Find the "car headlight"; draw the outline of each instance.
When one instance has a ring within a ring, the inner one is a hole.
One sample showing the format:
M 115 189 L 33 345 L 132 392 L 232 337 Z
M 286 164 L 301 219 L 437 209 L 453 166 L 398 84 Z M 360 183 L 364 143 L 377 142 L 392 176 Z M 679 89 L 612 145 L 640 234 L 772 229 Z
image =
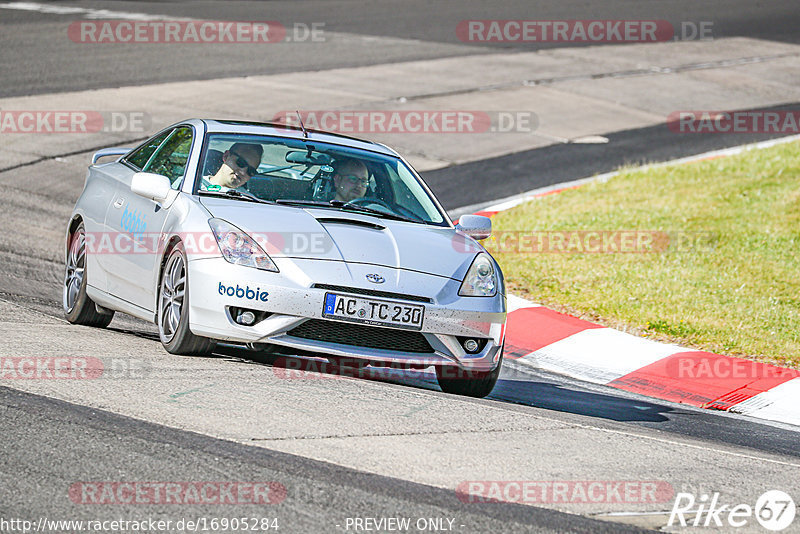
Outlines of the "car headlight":
M 254 239 L 242 230 L 222 219 L 213 218 L 208 221 L 223 257 L 230 263 L 273 272 L 279 272 L 278 268 L 270 257 Z
M 459 296 L 480 296 L 489 297 L 496 295 L 498 284 L 497 273 L 491 260 L 487 254 L 482 252 L 475 257 L 459 290 Z

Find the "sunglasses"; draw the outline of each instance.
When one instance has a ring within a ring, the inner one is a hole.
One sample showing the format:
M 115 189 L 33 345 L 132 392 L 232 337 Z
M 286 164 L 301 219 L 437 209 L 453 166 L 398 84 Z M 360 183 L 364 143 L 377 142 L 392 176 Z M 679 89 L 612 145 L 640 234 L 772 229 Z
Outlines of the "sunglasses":
M 252 166 L 240 155 L 234 152 L 230 152 L 235 158 L 235 164 L 240 168 L 245 169 L 250 176 L 257 174 L 257 168 Z
M 369 178 L 363 178 L 353 175 L 348 175 L 346 176 L 340 175 L 340 178 L 350 181 L 353 184 L 359 183 L 365 187 L 369 185 Z

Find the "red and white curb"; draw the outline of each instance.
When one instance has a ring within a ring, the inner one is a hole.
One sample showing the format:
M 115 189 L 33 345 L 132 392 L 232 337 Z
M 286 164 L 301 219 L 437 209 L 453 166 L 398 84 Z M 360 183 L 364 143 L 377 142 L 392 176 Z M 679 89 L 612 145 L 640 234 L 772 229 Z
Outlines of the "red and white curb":
M 509 299 L 509 312 L 505 342 L 505 357 L 545 370 L 651 397 L 705 408 L 723 410 L 800 426 L 800 371 L 668 344 L 638 337 L 525 302 L 512 295 Z
M 800 425 L 800 371 L 692 349 L 641 338 L 548 309 L 510 294 L 508 300 L 508 319 L 505 342 L 505 357 L 545 370 L 651 397 L 706 408 L 733 412 L 777 422 Z M 619 173 L 608 173 L 597 176 L 526 193 L 477 210 L 477 214 L 491 216 L 529 200 L 593 181 L 606 180 Z M 711 159 L 798 140 L 799 135 L 697 155 L 659 164 L 659 166 Z

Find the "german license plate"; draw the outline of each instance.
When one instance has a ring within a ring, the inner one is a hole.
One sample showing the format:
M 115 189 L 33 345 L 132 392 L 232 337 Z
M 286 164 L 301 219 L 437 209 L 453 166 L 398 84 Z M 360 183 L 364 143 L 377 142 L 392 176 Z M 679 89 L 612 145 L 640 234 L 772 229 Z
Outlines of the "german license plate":
M 375 325 L 383 325 L 414 330 L 421 330 L 424 316 L 425 307 L 421 305 L 416 305 L 386 300 L 357 297 L 332 293 L 326 293 L 323 309 L 323 317 Z

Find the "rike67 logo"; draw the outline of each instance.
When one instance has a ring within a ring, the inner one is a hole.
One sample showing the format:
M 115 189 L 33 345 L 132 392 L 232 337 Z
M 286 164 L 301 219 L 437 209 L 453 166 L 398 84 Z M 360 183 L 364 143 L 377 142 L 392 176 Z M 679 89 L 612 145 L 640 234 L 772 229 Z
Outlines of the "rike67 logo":
M 697 499 L 693 493 L 679 492 L 676 496 L 669 518 L 667 526 L 698 527 L 711 527 L 740 528 L 752 523 L 753 517 L 764 528 L 771 531 L 781 531 L 787 528 L 794 520 L 796 513 L 796 506 L 792 498 L 785 492 L 778 490 L 771 490 L 762 494 L 756 501 L 755 506 L 745 503 L 733 505 L 720 502 L 720 493 L 716 492 L 710 495 L 704 493 Z

